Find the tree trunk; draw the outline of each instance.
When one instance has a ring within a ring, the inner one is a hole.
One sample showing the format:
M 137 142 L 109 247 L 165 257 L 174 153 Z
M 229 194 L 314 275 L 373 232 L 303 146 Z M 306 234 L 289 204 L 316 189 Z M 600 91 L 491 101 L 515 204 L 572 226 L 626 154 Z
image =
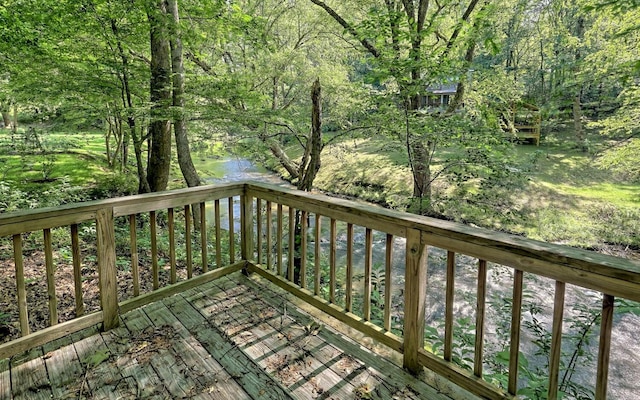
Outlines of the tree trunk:
M 136 158 L 136 164 L 137 172 L 139 179 L 139 184 L 138 193 L 147 193 L 151 191 L 146 175 L 146 172 L 144 168 L 144 162 L 143 158 L 142 145 L 144 141 L 142 137 L 143 131 L 140 132 L 140 135 L 136 134 L 135 127 L 130 127 L 132 134 L 132 138 L 134 146 L 134 150 Z
M 311 131 L 310 139 L 307 143 L 307 148 L 309 152 L 309 161 L 300 177 L 298 185 L 298 189 L 306 191 L 311 191 L 313 186 L 313 182 L 321 166 L 322 136 L 321 103 L 321 87 L 319 77 L 313 82 L 311 93 L 312 104 Z
M 578 47 L 575 53 L 574 76 L 577 82 L 578 88 L 577 86 L 576 94 L 573 101 L 573 110 L 574 128 L 576 139 L 580 148 L 584 153 L 588 150 L 586 145 L 582 120 L 581 96 L 582 90 L 582 86 L 580 82 L 579 73 L 580 64 L 582 56 L 581 55 L 580 47 Z M 584 26 L 584 18 L 579 17 L 576 26 L 576 35 L 579 39 L 583 39 L 585 27 Z
M 431 176 L 429 154 L 430 143 L 427 143 L 427 147 L 419 138 L 413 139 L 409 138 L 409 150 L 410 160 L 413 178 L 413 199 L 417 207 L 414 211 L 422 214 L 429 211 L 431 207 L 431 197 L 432 193 L 431 186 Z
M 166 190 L 169 178 L 171 158 L 171 127 L 169 116 L 171 101 L 171 64 L 167 25 L 167 3 L 163 0 L 158 0 L 156 9 L 149 10 L 148 18 L 150 23 L 151 71 L 150 91 L 151 109 L 151 117 L 149 129 L 149 134 L 151 143 L 147 169 L 147 178 L 150 190 L 154 192 Z
M 431 142 L 427 141 L 420 137 L 414 137 L 411 131 L 409 119 L 415 117 L 420 107 L 420 95 L 410 97 L 412 98 L 405 103 L 406 111 L 406 146 L 413 179 L 413 191 L 411 211 L 420 214 L 430 211 L 431 207 L 431 183 L 430 156 Z
M 2 117 L 5 130 L 6 129 L 10 129 L 11 127 L 11 116 L 8 110 L 6 111 L 2 111 Z
M 124 51 L 120 37 L 116 19 L 111 19 L 110 22 L 112 32 L 115 36 L 119 56 L 122 63 L 122 70 L 119 76 L 122 86 L 122 100 L 124 109 L 127 115 L 127 123 L 130 130 L 123 130 L 122 152 L 121 165 L 120 170 L 123 171 L 126 167 L 128 163 L 129 149 L 129 142 L 133 140 L 135 148 L 135 143 L 138 139 L 136 133 L 136 124 L 133 115 L 133 105 L 129 81 L 129 67 L 128 58 Z M 139 193 L 148 192 L 148 182 L 146 182 L 146 174 L 142 168 L 142 175 L 139 170 L 138 177 L 140 182 L 139 187 Z
M 13 120 L 11 126 L 12 131 L 14 135 L 17 134 L 18 118 L 17 105 L 14 104 L 13 107 Z
M 168 0 L 168 10 L 173 19 L 173 28 L 170 42 L 173 80 L 174 131 L 177 150 L 178 162 L 182 173 L 188 187 L 199 186 L 201 182 L 192 160 L 186 128 L 184 106 L 184 88 L 185 84 L 183 60 L 183 49 L 180 35 L 179 24 L 179 13 L 177 0 Z
M 580 148 L 585 152 L 588 151 L 585 144 L 584 129 L 583 130 L 582 116 L 581 99 L 580 92 L 574 96 L 573 106 L 573 110 L 574 130 L 576 139 Z

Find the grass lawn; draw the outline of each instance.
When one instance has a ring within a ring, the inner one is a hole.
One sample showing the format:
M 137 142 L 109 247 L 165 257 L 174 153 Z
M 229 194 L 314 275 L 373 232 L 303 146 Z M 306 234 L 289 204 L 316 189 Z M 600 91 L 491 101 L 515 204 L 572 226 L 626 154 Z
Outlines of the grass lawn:
M 21 196 L 30 198 L 23 200 L 31 206 L 55 205 L 57 201 L 71 201 L 108 195 L 113 189 L 116 193 L 126 187 L 119 175 L 108 167 L 106 162 L 104 136 L 103 132 L 49 132 L 36 127 L 37 139 L 32 136 L 24 141 L 24 130 L 19 131 L 17 140 L 12 138 L 10 131 L 0 129 L 0 182 L 12 192 L 16 202 Z
M 506 210 L 499 206 L 478 208 L 470 202 L 443 200 L 440 210 L 446 217 L 481 226 L 522 234 L 535 239 L 597 249 L 610 244 L 640 248 L 640 184 L 622 181 L 613 174 L 599 167 L 591 152 L 585 153 L 576 148 L 571 132 L 563 131 L 546 135 L 539 147 L 532 144 L 516 144 L 511 148 L 518 168 L 525 171 L 528 180 L 524 187 L 508 194 L 511 208 Z M 321 190 L 351 196 L 404 209 L 412 188 L 411 175 L 403 144 L 380 136 L 363 139 L 349 139 L 326 148 L 322 155 L 322 166 L 314 184 Z M 452 193 L 452 189 L 444 180 L 435 180 L 434 185 L 435 196 Z M 606 142 L 595 133 L 591 133 L 592 150 L 596 150 Z M 300 157 L 300 148 L 291 147 L 288 152 L 292 158 Z M 468 193 L 477 193 L 477 187 L 472 182 L 466 189 Z M 436 154 L 433 171 L 439 170 L 441 161 Z M 272 159 L 271 166 L 278 168 Z

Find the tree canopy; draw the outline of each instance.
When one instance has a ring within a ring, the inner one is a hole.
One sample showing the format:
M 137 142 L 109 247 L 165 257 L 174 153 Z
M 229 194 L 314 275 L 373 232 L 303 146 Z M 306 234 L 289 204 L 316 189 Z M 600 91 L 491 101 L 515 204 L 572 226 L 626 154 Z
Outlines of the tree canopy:
M 324 131 L 323 145 L 346 134 L 387 134 L 405 147 L 412 177 L 416 211 L 427 213 L 432 206 L 432 185 L 435 180 L 489 179 L 509 167 L 507 143 L 502 140 L 500 125 L 512 104 L 521 101 L 539 105 L 547 123 L 571 118 L 577 145 L 586 150 L 590 146 L 584 129 L 598 129 L 616 142 L 602 157 L 603 165 L 626 169 L 629 151 L 615 152 L 634 143 L 638 132 L 638 7 L 636 2 L 583 0 L 579 2 L 512 0 L 452 2 L 372 0 L 363 2 L 251 0 L 200 2 L 189 0 L 136 0 L 124 3 L 111 0 L 75 1 L 5 0 L 0 7 L 0 107 L 5 125 L 11 125 L 10 109 L 31 110 L 43 121 L 105 127 L 108 143 L 108 157 L 113 167 L 128 168 L 131 161 L 140 179 L 140 191 L 164 189 L 173 140 L 180 156 L 189 150 L 189 140 L 200 140 L 187 128 L 206 124 L 209 132 L 222 133 L 238 142 L 250 141 L 278 158 L 290 142 L 300 142 L 304 155 L 311 130 L 311 85 L 321 81 Z M 437 86 L 454 86 L 455 90 L 443 108 L 433 109 L 428 102 Z M 178 157 L 183 172 L 191 170 L 185 157 Z M 187 180 L 191 186 L 200 182 L 192 171 Z M 175 140 L 168 136 L 169 126 L 174 126 Z M 439 155 L 456 153 L 441 163 Z M 299 167 L 302 159 L 288 160 Z

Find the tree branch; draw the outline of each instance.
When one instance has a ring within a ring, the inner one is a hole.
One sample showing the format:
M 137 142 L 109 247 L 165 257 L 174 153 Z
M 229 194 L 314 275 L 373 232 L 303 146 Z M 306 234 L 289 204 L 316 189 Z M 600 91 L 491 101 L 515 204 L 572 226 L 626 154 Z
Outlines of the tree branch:
M 150 65 L 151 65 L 151 61 L 145 55 L 137 53 L 132 50 L 129 51 L 129 52 L 131 56 L 135 58 L 144 62 L 145 64 Z
M 335 141 L 354 131 L 361 130 L 369 129 L 370 128 L 374 128 L 374 126 L 362 126 L 358 127 L 355 127 L 344 130 L 340 133 L 333 136 L 323 144 L 323 148 L 328 145 L 332 144 Z
M 210 75 L 216 76 L 216 73 L 212 71 L 212 69 L 210 65 L 203 60 L 202 60 L 194 54 L 191 52 L 185 52 L 184 54 L 185 58 L 186 58 L 191 61 L 197 65 L 205 72 Z
M 443 57 L 447 57 L 448 53 L 452 48 L 463 27 L 463 23 L 468 21 L 471 14 L 475 8 L 479 1 L 480 0 L 471 0 L 468 6 L 463 15 L 461 21 L 457 25 L 455 29 L 447 43 L 447 45 L 443 54 Z
M 429 6 L 429 0 L 420 0 L 418 8 L 418 19 L 417 24 L 418 32 L 422 32 L 426 20 L 426 16 Z
M 361 38 L 355 28 L 347 22 L 334 10 L 322 1 L 318 0 L 309 0 L 313 3 L 324 9 L 328 14 L 346 30 L 353 36 L 360 41 L 360 42 L 370 54 L 377 58 L 380 57 L 380 53 L 378 49 L 365 38 Z

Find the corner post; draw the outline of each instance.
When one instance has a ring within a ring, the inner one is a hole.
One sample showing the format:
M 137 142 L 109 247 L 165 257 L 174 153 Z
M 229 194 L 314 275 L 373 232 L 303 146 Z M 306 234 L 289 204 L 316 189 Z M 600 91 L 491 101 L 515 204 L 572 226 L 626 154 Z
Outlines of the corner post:
M 103 316 L 103 330 L 106 331 L 115 328 L 119 325 L 119 319 L 117 289 L 116 264 L 114 221 L 113 208 L 99 209 L 96 214 L 97 247 L 100 297 Z
M 425 308 L 427 273 L 427 248 L 422 239 L 422 233 L 415 229 L 408 229 L 406 244 L 406 261 L 404 303 L 404 330 L 403 367 L 413 374 L 419 374 L 422 370 L 422 366 L 419 361 L 418 353 L 423 347 L 424 340 Z
M 246 185 L 241 198 L 241 250 L 242 260 L 249 261 L 253 259 L 253 198 L 248 192 Z

